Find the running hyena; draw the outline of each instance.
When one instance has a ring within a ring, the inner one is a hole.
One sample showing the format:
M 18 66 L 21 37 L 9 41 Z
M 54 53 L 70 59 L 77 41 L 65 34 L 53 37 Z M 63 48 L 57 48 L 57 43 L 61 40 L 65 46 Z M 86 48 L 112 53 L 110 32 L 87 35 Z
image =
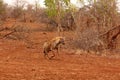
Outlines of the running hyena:
M 57 50 L 57 53 L 59 53 L 58 50 L 60 44 L 63 44 L 64 46 L 65 42 L 65 38 L 63 37 L 56 37 L 51 40 L 46 42 L 45 42 L 43 46 L 44 51 L 44 55 L 46 58 L 46 55 L 49 59 L 53 59 L 51 58 L 55 57 L 55 55 L 53 51 L 53 50 Z M 54 55 L 49 58 L 48 54 L 51 50 L 53 54 Z

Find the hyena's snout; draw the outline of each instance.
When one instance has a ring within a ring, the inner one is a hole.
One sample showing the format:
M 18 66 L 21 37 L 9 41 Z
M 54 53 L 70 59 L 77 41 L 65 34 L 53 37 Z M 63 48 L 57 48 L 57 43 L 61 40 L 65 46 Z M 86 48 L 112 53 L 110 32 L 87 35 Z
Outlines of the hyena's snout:
M 61 43 L 64 45 L 65 45 L 65 42 Z
M 61 44 L 65 45 L 65 41 L 63 40 L 61 40 Z

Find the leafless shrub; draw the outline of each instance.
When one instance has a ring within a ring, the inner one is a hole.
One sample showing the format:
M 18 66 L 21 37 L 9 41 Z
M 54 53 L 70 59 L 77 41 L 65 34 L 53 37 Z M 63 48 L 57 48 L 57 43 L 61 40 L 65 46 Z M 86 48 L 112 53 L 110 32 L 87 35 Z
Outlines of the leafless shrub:
M 30 27 L 30 26 L 25 23 L 22 23 L 22 24 L 16 21 L 12 26 L 7 27 L 7 29 L 5 29 L 5 28 L 1 23 L 0 28 L 0 33 L 1 31 L 0 35 L 0 39 L 5 39 L 16 40 L 23 41 L 27 47 L 32 48 L 30 47 L 34 47 L 32 45 L 34 44 L 32 40 L 31 35 L 32 31 L 34 31 L 34 29 Z
M 15 0 L 14 3 L 14 8 L 12 13 L 14 18 L 18 18 L 23 14 L 24 8 L 27 2 L 24 0 Z
M 18 25 L 20 24 L 18 24 L 9 29 L 9 31 L 12 31 L 4 36 L 6 37 L 4 38 L 15 40 L 20 40 L 24 42 L 25 42 L 25 43 L 27 47 L 32 47 L 33 43 L 30 38 L 31 32 L 32 34 L 32 30 L 33 29 L 29 28 L 30 27 L 24 24 Z
M 68 12 L 65 16 L 63 20 L 61 20 L 65 23 L 63 24 L 62 22 L 62 26 L 64 29 L 63 25 L 66 24 L 65 26 L 65 30 L 75 30 L 76 28 L 75 22 L 73 17 L 71 13 Z
M 76 37 L 74 41 L 73 41 L 77 47 L 78 48 L 85 50 L 89 50 L 100 51 L 104 49 L 108 49 L 108 41 L 109 43 L 108 39 L 112 37 L 111 36 L 114 38 L 112 35 L 114 33 L 108 31 L 110 30 L 116 26 L 118 25 L 118 21 L 117 23 L 119 16 L 118 18 L 118 13 L 116 9 L 117 8 L 116 3 L 116 1 L 114 0 L 110 0 L 109 2 L 106 0 L 99 0 L 95 2 L 91 0 L 91 1 L 89 0 L 88 3 L 88 5 L 85 4 L 84 3 L 82 8 L 80 8 L 78 12 L 74 14 L 73 15 L 74 20 L 77 27 L 75 32 L 77 37 Z M 98 36 L 101 34 L 105 33 L 108 32 L 111 34 L 105 34 L 105 35 L 107 39 L 105 40 L 102 39 Z M 116 44 L 115 40 L 114 40 L 109 41 L 113 44 L 115 43 Z M 119 31 L 119 29 L 113 30 L 115 31 L 115 33 Z M 80 1 L 83 2 L 85 1 Z M 116 34 L 115 37 L 116 39 Z
M 5 21 L 7 17 L 7 11 L 8 5 L 4 3 L 3 4 L 3 0 L 0 0 L 0 20 Z
M 46 24 L 45 29 L 45 31 L 52 31 L 56 30 L 57 26 L 57 23 L 55 21 L 48 18 L 43 17 L 45 18 L 41 21 Z
M 24 24 L 20 24 L 22 25 L 17 25 L 12 28 L 14 30 L 17 32 L 30 32 L 30 28 L 26 25 Z
M 98 34 L 98 32 L 97 32 L 92 29 L 88 29 L 84 30 L 81 34 L 81 32 L 78 33 L 76 39 L 75 38 L 75 43 L 76 47 L 81 49 L 89 51 L 89 50 L 98 51 L 103 50 L 104 49 L 104 45 L 103 41 L 99 39 Z
M 56 27 L 52 25 L 48 24 L 45 28 L 45 31 L 55 31 L 56 29 Z
M 14 30 L 16 32 L 11 35 L 13 36 L 20 40 L 24 40 L 25 39 L 29 37 L 27 36 L 29 36 L 31 32 L 30 28 L 26 25 L 24 24 L 20 24 L 22 25 L 17 25 L 11 28 L 11 30 Z

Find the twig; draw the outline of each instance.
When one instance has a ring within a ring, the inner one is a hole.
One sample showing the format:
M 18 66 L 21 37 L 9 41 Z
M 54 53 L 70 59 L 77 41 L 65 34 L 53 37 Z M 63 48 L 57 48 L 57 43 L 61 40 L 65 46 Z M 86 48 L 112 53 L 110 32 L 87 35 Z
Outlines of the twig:
M 5 35 L 1 38 L 0 39 L 2 39 L 14 33 L 15 32 L 17 31 L 13 31 Z
M 117 29 L 120 31 L 120 25 L 118 25 L 118 26 L 111 29 L 104 33 L 99 35 L 99 37 L 101 37 L 105 35 L 114 30 Z

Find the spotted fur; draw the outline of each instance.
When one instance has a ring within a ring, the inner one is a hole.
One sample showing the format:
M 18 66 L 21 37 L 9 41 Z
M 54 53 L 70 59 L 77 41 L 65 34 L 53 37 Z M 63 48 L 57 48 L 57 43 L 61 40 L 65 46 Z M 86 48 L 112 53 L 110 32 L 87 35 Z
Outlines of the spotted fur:
M 50 59 L 54 57 L 55 57 L 55 55 L 53 51 L 56 50 L 57 50 L 57 53 L 59 53 L 58 50 L 60 44 L 63 44 L 64 46 L 65 42 L 65 38 L 63 37 L 56 37 L 51 40 L 44 43 L 43 48 L 44 55 L 46 58 L 46 56 Z M 53 56 L 49 57 L 48 54 L 51 50 L 53 54 Z

